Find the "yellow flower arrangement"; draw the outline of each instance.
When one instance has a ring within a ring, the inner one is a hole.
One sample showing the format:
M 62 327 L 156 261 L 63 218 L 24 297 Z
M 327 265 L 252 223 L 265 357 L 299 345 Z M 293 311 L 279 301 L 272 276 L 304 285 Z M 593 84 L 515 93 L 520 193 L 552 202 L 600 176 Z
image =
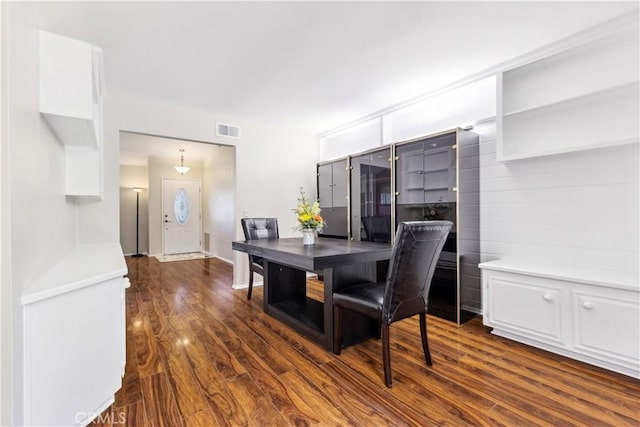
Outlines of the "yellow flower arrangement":
M 307 198 L 305 193 L 302 187 L 300 187 L 300 195 L 297 206 L 295 210 L 297 217 L 297 223 L 296 229 L 300 230 L 311 229 L 319 229 L 324 227 L 327 225 L 321 215 L 321 209 L 318 202 L 316 201 L 311 204 Z

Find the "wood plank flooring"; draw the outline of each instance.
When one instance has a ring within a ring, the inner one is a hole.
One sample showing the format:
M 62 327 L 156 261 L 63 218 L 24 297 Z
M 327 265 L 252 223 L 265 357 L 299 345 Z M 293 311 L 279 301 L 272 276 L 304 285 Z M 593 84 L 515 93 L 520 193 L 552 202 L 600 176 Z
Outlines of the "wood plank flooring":
M 461 327 L 429 315 L 428 330 L 434 365 L 427 368 L 422 357 L 418 317 L 393 324 L 391 330 L 391 357 L 394 388 L 384 387 L 380 340 L 373 340 L 345 349 L 339 357 L 331 354 L 262 312 L 262 287 L 255 288 L 251 302 L 246 300 L 246 290 L 232 290 L 232 267 L 216 258 L 160 263 L 153 258 L 127 258 L 132 287 L 127 291 L 127 366 L 122 388 L 117 394 L 114 405 L 99 417 L 103 425 L 154 426 L 305 426 L 309 425 L 402 426 L 461 425 L 488 426 L 640 426 L 640 381 L 491 335 L 478 317 Z M 321 300 L 322 282 L 309 280 L 309 294 Z

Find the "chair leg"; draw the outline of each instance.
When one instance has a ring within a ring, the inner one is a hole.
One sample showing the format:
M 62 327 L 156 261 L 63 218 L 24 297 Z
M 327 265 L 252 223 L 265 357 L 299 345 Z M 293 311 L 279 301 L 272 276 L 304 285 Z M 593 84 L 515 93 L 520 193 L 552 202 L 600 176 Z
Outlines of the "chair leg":
M 392 379 L 390 363 L 390 354 L 389 331 L 389 326 L 386 322 L 382 322 L 382 329 L 381 327 L 382 335 L 383 364 L 384 370 L 385 383 L 388 388 L 392 387 Z
M 248 290 L 247 299 L 250 300 L 252 295 L 253 282 L 254 278 L 254 274 L 253 270 L 250 270 L 250 274 Z
M 334 334 L 333 351 L 335 355 L 340 355 L 341 351 L 342 343 L 342 330 L 341 319 L 342 315 L 340 307 L 334 305 Z
M 426 315 L 424 312 L 420 314 L 420 327 L 422 342 L 423 349 L 427 365 L 432 366 L 432 361 L 429 348 L 428 341 L 426 325 Z

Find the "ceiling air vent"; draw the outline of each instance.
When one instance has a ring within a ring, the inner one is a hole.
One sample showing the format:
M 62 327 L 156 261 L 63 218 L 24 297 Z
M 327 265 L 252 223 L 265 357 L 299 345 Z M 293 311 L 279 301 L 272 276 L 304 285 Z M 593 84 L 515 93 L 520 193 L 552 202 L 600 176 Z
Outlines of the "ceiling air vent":
M 216 123 L 216 134 L 219 136 L 229 137 L 239 139 L 240 137 L 240 128 L 241 127 L 222 123 Z

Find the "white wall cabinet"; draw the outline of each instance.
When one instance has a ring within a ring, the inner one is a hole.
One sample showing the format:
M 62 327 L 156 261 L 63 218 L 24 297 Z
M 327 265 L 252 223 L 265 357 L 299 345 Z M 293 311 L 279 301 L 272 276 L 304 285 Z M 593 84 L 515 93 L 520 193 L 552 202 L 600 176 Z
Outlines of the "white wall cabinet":
M 85 425 L 98 415 L 114 401 L 114 394 L 120 387 L 126 361 L 125 344 L 125 289 L 128 285 L 128 279 L 123 279 L 127 269 L 119 244 L 81 245 L 58 264 L 28 290 L 22 297 L 24 320 L 24 425 Z
M 639 48 L 637 23 L 630 22 L 625 25 L 620 25 L 611 33 L 589 40 L 585 40 L 575 46 L 518 67 L 507 70 L 498 75 L 497 123 L 498 127 L 497 156 L 499 162 L 638 142 L 640 125 L 639 88 Z
M 58 138 L 65 146 L 66 160 L 66 194 L 78 196 L 102 196 L 102 143 L 103 102 L 102 51 L 87 43 L 47 32 L 40 31 L 40 112 Z
M 582 272 L 582 277 L 557 269 L 545 269 L 511 261 L 493 261 L 480 264 L 483 274 L 483 302 L 484 324 L 493 328 L 493 333 L 634 377 L 640 378 L 640 288 L 632 280 L 611 278 L 599 272 Z

